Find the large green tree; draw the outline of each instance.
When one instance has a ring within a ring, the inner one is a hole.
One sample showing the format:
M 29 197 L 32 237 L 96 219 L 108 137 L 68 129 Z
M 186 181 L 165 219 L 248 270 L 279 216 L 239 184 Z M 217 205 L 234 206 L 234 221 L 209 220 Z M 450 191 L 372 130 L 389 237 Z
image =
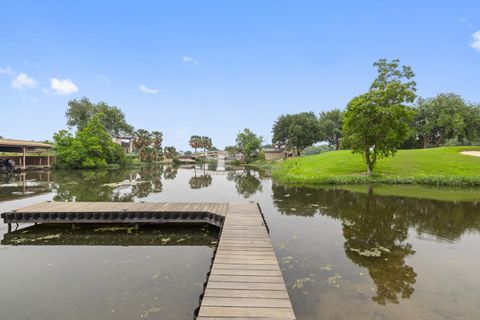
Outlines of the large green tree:
M 254 133 L 249 129 L 245 128 L 242 132 L 239 132 L 236 138 L 236 148 L 243 156 L 244 162 L 248 163 L 258 158 L 260 151 L 263 138 L 259 136 Z
M 342 143 L 344 147 L 351 148 L 352 152 L 363 154 L 367 167 L 369 176 L 373 174 L 374 167 L 378 158 L 392 156 L 407 138 L 409 133 L 409 128 L 413 115 L 411 109 L 407 106 L 415 100 L 416 84 L 413 80 L 414 74 L 411 68 L 405 65 L 400 67 L 398 59 L 388 61 L 384 58 L 374 63 L 378 73 L 370 87 L 369 91 L 352 99 L 349 103 L 345 113 L 343 125 L 343 138 Z
M 61 167 L 78 169 L 81 168 L 101 168 L 105 167 L 109 164 L 120 164 L 124 162 L 125 158 L 125 154 L 120 145 L 114 143 L 102 123 L 103 114 L 99 113 L 92 116 L 83 129 L 77 131 L 74 137 L 66 129 L 54 134 L 55 146 L 57 157 L 56 166 Z
M 88 98 L 84 97 L 79 100 L 75 99 L 68 102 L 68 108 L 66 112 L 67 123 L 68 127 L 77 129 L 78 130 L 82 130 L 92 118 L 96 114 L 101 113 L 104 115 L 101 119 L 102 124 L 106 130 L 112 137 L 126 135 L 131 135 L 133 132 L 133 127 L 126 122 L 125 115 L 122 110 L 114 106 L 111 106 L 104 102 L 92 103 Z
M 277 119 L 273 126 L 272 131 L 273 135 L 272 140 L 273 143 L 283 145 L 290 149 L 295 148 L 298 156 L 304 148 L 310 146 L 319 140 L 319 124 L 316 115 L 312 112 L 301 112 L 303 113 L 282 115 Z
M 325 112 L 321 112 L 319 118 L 319 141 L 327 141 L 329 145 L 337 150 L 341 149 L 340 148 L 340 142 L 342 135 L 342 131 L 344 112 L 339 109 L 335 109 Z
M 480 107 L 466 102 L 461 96 L 451 93 L 442 93 L 433 98 L 425 99 L 419 99 L 415 111 L 415 123 L 416 133 L 424 148 L 431 146 L 439 146 L 445 143 L 449 139 L 454 139 L 464 143 L 468 142 L 472 143 L 478 141 L 480 130 Z

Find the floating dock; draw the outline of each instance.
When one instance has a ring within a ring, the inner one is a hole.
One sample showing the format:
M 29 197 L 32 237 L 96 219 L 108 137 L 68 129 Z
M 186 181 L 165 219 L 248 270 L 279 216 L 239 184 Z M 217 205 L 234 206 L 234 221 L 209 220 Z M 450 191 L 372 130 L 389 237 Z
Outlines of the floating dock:
M 61 223 L 65 224 L 94 223 L 126 223 L 138 225 L 145 224 L 178 223 L 195 223 L 210 224 L 221 228 L 220 236 L 197 315 L 197 320 L 258 319 L 274 319 L 295 320 L 295 316 L 269 235 L 267 226 L 259 206 L 255 203 L 159 203 L 63 202 L 48 202 L 29 206 L 1 214 L 6 224 L 35 223 Z

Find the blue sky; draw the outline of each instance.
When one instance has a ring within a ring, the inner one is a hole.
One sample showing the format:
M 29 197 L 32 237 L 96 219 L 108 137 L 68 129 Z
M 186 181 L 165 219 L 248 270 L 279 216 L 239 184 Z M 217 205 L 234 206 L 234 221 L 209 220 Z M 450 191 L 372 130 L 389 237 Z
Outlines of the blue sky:
M 173 145 L 180 149 L 188 150 L 188 137 L 193 134 L 211 136 L 217 147 L 233 144 L 237 132 L 246 127 L 270 140 L 272 123 L 280 114 L 310 111 L 318 112 L 336 107 L 343 108 L 352 97 L 367 90 L 375 74 L 372 63 L 380 58 L 398 58 L 415 70 L 419 96 L 429 97 L 441 92 L 455 92 L 472 101 L 480 102 L 480 1 L 396 1 L 390 0 L 368 1 L 146 1 L 22 1 L 0 1 L 0 136 L 21 139 L 51 139 L 54 132 L 66 128 L 64 115 L 68 100 L 85 96 L 94 101 L 101 100 L 121 108 L 135 128 L 164 131 L 164 145 Z

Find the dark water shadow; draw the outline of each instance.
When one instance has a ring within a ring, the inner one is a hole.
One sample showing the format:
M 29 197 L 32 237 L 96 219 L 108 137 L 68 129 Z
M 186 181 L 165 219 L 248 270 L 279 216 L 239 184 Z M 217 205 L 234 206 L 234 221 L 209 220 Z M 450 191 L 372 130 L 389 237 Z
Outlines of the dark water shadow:
M 31 245 L 41 246 L 43 245 L 90 246 L 206 246 L 212 248 L 216 246 L 219 233 L 218 228 L 209 225 L 199 226 L 187 226 L 165 225 L 160 226 L 144 225 L 137 229 L 133 225 L 85 224 L 81 224 L 75 225 L 75 230 L 69 225 L 62 225 L 45 224 L 41 225 L 36 225 L 20 229 L 13 232 L 4 234 L 1 244 L 18 246 Z

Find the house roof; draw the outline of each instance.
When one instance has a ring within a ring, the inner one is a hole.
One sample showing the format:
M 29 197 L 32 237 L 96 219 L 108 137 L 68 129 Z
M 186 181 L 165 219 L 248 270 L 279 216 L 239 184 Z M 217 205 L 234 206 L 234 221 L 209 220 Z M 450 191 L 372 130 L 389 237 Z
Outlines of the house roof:
M 17 147 L 36 148 L 40 148 L 49 149 L 53 147 L 53 145 L 39 142 L 22 140 L 6 139 L 0 139 L 0 147 Z

